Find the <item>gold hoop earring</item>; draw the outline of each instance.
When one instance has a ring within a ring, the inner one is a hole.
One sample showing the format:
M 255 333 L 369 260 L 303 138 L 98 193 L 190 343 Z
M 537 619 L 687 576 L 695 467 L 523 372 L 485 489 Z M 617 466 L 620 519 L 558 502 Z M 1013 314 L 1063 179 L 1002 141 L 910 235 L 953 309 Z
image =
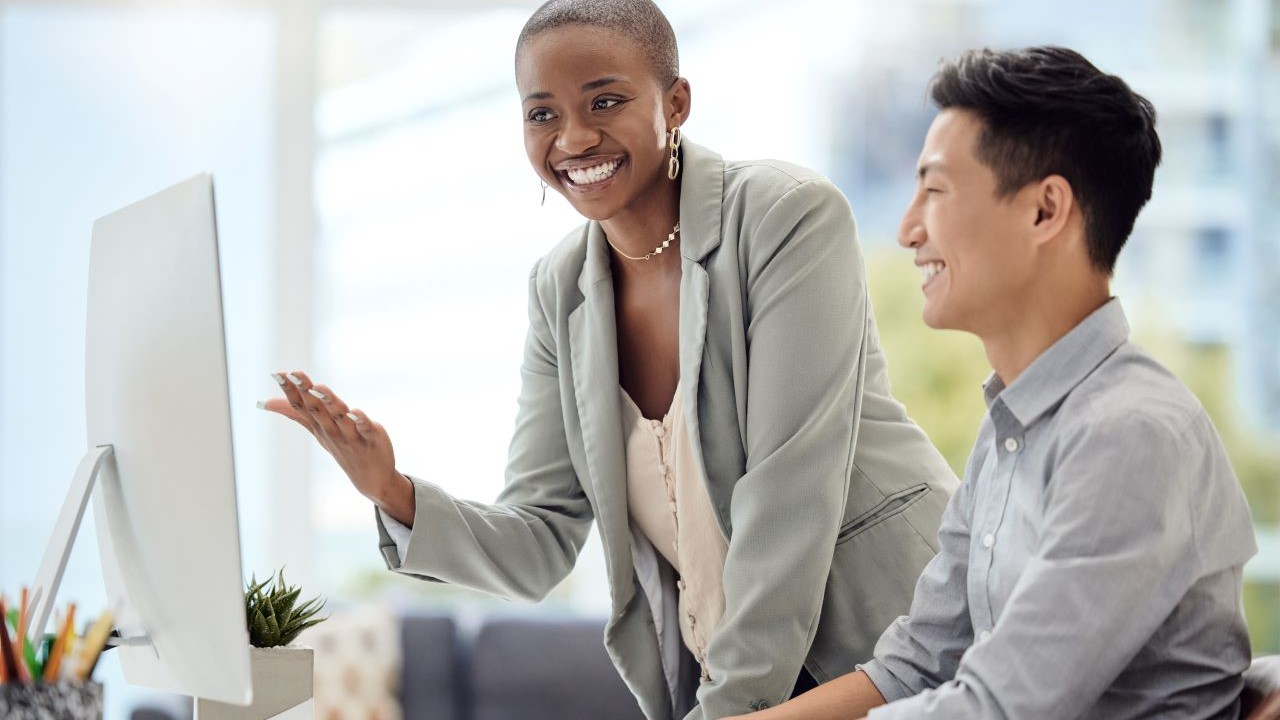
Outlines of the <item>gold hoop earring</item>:
M 541 185 L 542 191 L 540 206 L 545 206 L 546 197 L 546 193 L 548 186 L 545 181 L 540 181 Z
M 671 129 L 669 141 L 670 155 L 668 170 L 668 178 L 674 181 L 678 176 L 680 171 L 679 148 L 682 142 L 681 127 L 677 126 Z

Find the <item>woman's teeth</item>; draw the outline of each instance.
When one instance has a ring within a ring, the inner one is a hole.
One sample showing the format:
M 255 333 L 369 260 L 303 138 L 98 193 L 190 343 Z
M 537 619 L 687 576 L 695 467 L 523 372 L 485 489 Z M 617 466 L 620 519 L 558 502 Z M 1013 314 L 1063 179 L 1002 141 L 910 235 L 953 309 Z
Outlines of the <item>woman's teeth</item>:
M 932 278 L 945 269 L 945 264 L 941 262 L 931 262 L 919 266 L 921 272 L 925 283 L 929 282 Z
M 566 174 L 571 182 L 575 185 L 586 185 L 600 182 L 611 177 L 617 172 L 623 161 L 619 159 L 584 168 L 567 169 Z

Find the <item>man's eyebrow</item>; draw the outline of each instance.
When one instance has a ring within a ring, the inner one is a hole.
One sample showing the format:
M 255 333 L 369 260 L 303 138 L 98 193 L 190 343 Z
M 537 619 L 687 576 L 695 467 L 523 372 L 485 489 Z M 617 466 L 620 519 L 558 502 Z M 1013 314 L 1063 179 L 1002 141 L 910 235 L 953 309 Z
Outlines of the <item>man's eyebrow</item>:
M 922 164 L 918 167 L 916 175 L 918 179 L 923 180 L 927 174 L 931 171 L 935 172 L 943 169 L 942 163 L 937 161 L 930 161 Z

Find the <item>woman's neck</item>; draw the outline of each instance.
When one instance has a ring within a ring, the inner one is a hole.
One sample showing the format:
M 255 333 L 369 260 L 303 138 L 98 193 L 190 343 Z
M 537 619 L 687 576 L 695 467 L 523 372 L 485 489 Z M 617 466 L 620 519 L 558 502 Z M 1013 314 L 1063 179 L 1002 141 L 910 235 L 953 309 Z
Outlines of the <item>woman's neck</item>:
M 668 182 L 664 176 L 659 186 L 612 217 L 600 222 L 610 244 L 616 251 L 632 257 L 643 257 L 652 252 L 667 240 L 679 218 L 679 182 Z M 656 256 L 647 261 L 632 261 L 619 257 L 614 258 L 622 267 L 665 265 L 668 252 L 672 261 L 678 262 L 678 239 L 661 255 Z

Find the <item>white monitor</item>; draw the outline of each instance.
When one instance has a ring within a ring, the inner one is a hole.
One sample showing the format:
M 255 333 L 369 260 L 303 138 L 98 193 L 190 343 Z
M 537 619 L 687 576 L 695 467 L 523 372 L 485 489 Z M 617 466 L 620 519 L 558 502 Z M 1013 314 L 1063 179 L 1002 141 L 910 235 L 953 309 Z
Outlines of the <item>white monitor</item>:
M 252 700 L 248 636 L 244 605 L 217 241 L 211 176 L 201 174 L 102 218 L 94 224 L 89 270 L 85 392 L 89 452 L 73 485 L 36 584 L 45 596 L 29 635 L 41 634 L 87 494 L 92 493 L 104 582 L 120 636 L 120 663 L 128 683 L 227 703 L 246 704 Z

